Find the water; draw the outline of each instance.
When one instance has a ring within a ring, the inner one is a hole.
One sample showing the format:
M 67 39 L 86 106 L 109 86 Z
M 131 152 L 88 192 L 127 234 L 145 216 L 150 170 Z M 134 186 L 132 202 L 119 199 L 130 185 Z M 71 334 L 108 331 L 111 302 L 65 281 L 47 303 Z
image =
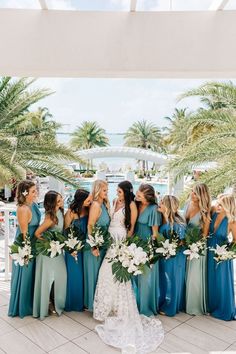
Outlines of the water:
M 118 183 L 108 183 L 108 195 L 110 202 L 115 198 L 116 198 L 116 194 Z M 161 196 L 167 194 L 167 185 L 163 184 L 153 183 L 148 183 L 151 184 L 153 186 L 156 192 L 160 192 Z M 80 183 L 80 187 L 85 189 L 89 191 L 91 191 L 92 186 L 92 182 L 88 181 L 84 182 L 82 182 Z M 72 188 L 74 187 L 67 186 L 66 189 L 66 194 L 73 197 L 74 193 L 75 193 L 75 189 Z M 137 191 L 141 183 L 142 182 L 133 182 L 132 185 L 133 185 L 134 193 Z

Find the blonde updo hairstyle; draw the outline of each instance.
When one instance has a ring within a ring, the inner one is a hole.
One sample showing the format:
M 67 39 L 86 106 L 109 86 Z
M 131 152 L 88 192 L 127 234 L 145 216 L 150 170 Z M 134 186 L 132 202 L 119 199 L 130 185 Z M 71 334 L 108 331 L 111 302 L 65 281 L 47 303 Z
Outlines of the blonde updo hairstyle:
M 106 181 L 102 180 L 95 180 L 92 187 L 92 193 L 91 191 L 93 201 L 97 201 L 98 200 L 103 187 L 105 186 L 108 187 L 108 183 Z M 104 201 L 104 203 L 108 211 L 110 210 L 109 201 L 107 197 Z
M 223 194 L 218 197 L 219 202 L 224 210 L 228 219 L 228 221 L 229 223 L 234 222 L 236 222 L 236 197 L 230 194 Z
M 25 204 L 26 202 L 26 198 L 29 193 L 30 187 L 31 189 L 34 185 L 35 187 L 35 183 L 29 180 L 24 180 L 20 182 L 17 187 L 16 194 L 17 205 L 21 206 Z
M 199 183 L 194 186 L 193 186 L 192 190 L 196 195 L 198 199 L 199 208 L 201 217 L 201 222 L 204 223 L 211 220 L 211 214 L 210 216 L 211 208 L 211 198 L 210 193 L 208 187 L 205 183 Z
M 162 204 L 164 205 L 165 209 L 164 215 L 165 219 L 169 222 L 172 227 L 174 223 L 185 225 L 185 221 L 184 219 L 180 214 L 178 210 L 179 208 L 179 200 L 175 196 L 169 195 L 165 195 L 162 199 Z

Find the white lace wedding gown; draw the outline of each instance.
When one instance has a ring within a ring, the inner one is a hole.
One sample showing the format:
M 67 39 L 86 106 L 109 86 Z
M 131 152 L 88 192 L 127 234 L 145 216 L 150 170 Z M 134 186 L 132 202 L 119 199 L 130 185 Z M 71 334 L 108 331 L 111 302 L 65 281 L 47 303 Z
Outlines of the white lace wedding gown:
M 103 321 L 105 324 L 97 325 L 95 329 L 102 340 L 107 344 L 124 350 L 131 347 L 139 354 L 149 353 L 155 350 L 160 344 L 164 337 L 164 331 L 161 323 L 156 317 L 147 317 L 139 314 L 135 298 L 132 287 L 131 282 L 121 283 L 115 280 L 112 273 L 112 267 L 105 257 L 100 270 L 94 299 L 93 316 L 96 320 Z M 124 222 L 124 209 L 120 209 L 115 212 L 115 204 L 111 210 L 112 216 L 109 231 L 112 237 L 116 241 L 120 241 L 126 238 L 127 233 Z M 108 248 L 107 256 L 110 250 Z

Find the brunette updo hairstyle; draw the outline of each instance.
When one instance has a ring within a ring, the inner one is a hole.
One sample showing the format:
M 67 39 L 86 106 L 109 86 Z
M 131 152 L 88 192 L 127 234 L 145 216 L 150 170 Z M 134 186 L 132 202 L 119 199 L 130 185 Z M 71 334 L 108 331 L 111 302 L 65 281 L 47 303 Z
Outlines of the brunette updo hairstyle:
M 125 208 L 125 225 L 128 231 L 129 229 L 130 231 L 131 223 L 131 212 L 130 205 L 132 201 L 134 201 L 135 196 L 133 192 L 133 188 L 132 184 L 128 181 L 124 181 L 120 183 L 119 182 L 118 187 L 122 190 L 124 194 Z
M 86 190 L 82 189 L 77 189 L 79 190 L 76 190 L 73 201 L 71 202 L 70 207 L 71 211 L 72 211 L 78 215 L 78 218 L 80 218 L 80 216 L 83 206 L 84 201 L 88 198 L 89 194 L 90 193 Z M 86 209 L 88 209 L 87 207 Z
M 139 188 L 139 191 L 143 193 L 146 200 L 149 204 L 154 205 L 152 204 L 157 204 L 156 200 L 155 189 L 149 184 L 141 184 Z
M 51 190 L 52 191 L 49 191 L 45 194 L 44 201 L 45 214 L 49 216 L 52 221 L 56 224 L 58 224 L 58 219 L 56 214 L 57 198 L 59 196 L 61 196 L 61 194 L 55 191 Z M 63 215 L 63 208 L 60 208 L 60 209 Z
M 30 188 L 31 188 L 36 185 L 35 184 L 34 182 L 27 180 L 23 180 L 18 184 L 16 192 L 17 205 L 21 206 L 25 204 L 26 202 L 26 197 L 29 192 Z

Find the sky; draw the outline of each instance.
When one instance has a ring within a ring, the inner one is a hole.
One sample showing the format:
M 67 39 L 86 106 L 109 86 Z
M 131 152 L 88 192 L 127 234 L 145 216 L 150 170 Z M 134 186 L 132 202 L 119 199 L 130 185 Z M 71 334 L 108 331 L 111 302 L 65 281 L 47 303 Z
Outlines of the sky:
M 55 93 L 39 102 L 36 106 L 48 107 L 52 115 L 54 120 L 64 125 L 62 131 L 67 132 L 71 132 L 85 120 L 92 120 L 96 121 L 109 133 L 123 133 L 136 121 L 144 119 L 154 123 L 161 128 L 167 126 L 167 121 L 164 117 L 173 115 L 175 108 L 182 108 L 187 107 L 189 111 L 193 111 L 199 107 L 200 103 L 199 98 L 188 98 L 178 102 L 179 95 L 189 89 L 195 88 L 207 81 L 206 79 L 98 79 L 89 79 L 39 78 L 34 85 L 41 88 L 46 87 L 56 92 Z
M 204 83 L 207 79 L 181 79 L 87 79 L 83 78 L 79 79 L 49 78 L 40 78 L 34 85 L 37 87 L 46 87 L 51 89 L 56 92 L 49 97 L 39 102 L 36 106 L 48 107 L 55 120 L 63 125 L 62 131 L 67 132 L 71 132 L 85 120 L 95 120 L 109 133 L 120 133 L 124 132 L 137 120 L 145 119 L 156 124 L 161 128 L 167 125 L 167 120 L 163 117 L 172 115 L 175 108 L 179 108 L 186 107 L 192 111 L 199 107 L 199 100 L 195 98 L 189 98 L 178 102 L 177 100 L 179 95 L 189 89 L 195 88 Z M 128 11 L 130 6 L 130 0 L 46 0 L 49 9 L 74 10 L 97 10 Z M 137 11 L 152 11 L 179 10 L 207 10 L 213 0 L 137 0 Z M 5 7 L 40 9 L 39 0 L 0 0 L 0 8 Z M 230 0 L 225 9 L 236 9 L 236 0 Z

